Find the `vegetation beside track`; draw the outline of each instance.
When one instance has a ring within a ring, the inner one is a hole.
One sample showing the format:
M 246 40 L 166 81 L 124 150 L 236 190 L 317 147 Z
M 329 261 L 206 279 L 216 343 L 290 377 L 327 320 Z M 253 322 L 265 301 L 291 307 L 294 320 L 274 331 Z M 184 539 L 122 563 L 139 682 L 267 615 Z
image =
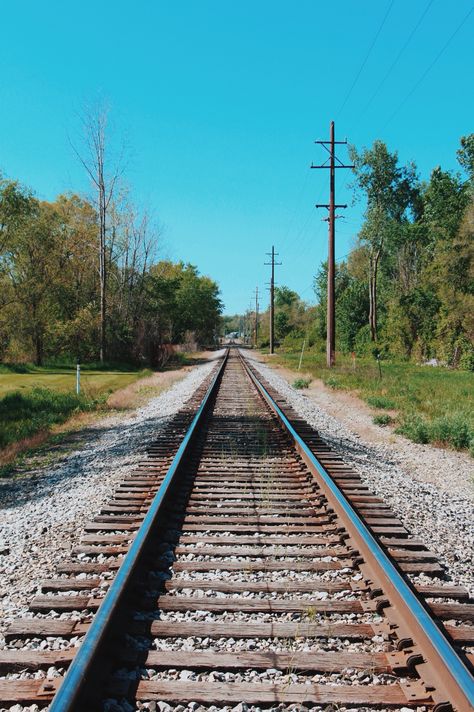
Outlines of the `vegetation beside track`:
M 354 369 L 351 357 L 338 354 L 336 368 L 328 369 L 325 362 L 327 356 L 320 350 L 309 349 L 304 355 L 301 372 L 322 380 L 325 385 L 334 389 L 344 389 L 355 393 L 374 409 L 374 417 L 382 424 L 380 417 L 384 413 L 391 416 L 397 432 L 416 442 L 423 443 L 429 442 L 458 449 L 468 448 L 474 458 L 474 377 L 472 372 L 439 367 L 421 366 L 412 363 L 394 360 L 384 360 L 380 362 L 381 378 L 378 363 L 371 357 L 357 358 Z M 301 350 L 281 350 L 271 360 L 297 372 Z
M 158 372 L 137 368 L 129 364 L 107 363 L 89 363 L 81 367 L 81 393 L 78 397 L 75 392 L 76 369 L 73 365 L 50 366 L 40 367 L 29 364 L 0 364 L 0 477 L 19 471 L 26 463 L 30 468 L 49 464 L 52 456 L 51 447 L 62 454 L 68 450 L 66 441 L 93 422 L 97 415 L 112 411 L 132 409 L 142 405 L 168 388 L 181 377 L 177 374 L 182 368 L 199 364 L 208 359 L 204 352 L 176 352 L 168 361 L 165 367 Z
M 28 455 L 46 442 L 59 441 L 75 428 L 66 428 L 64 433 L 52 433 L 57 427 L 87 412 L 109 410 L 107 401 L 110 395 L 152 374 L 149 369 L 137 369 L 130 365 L 116 364 L 99 365 L 91 363 L 81 369 L 81 395 L 75 393 L 76 372 L 73 366 L 57 366 L 41 367 L 25 364 L 0 365 L 0 475 L 8 474 L 20 455 Z M 179 358 L 175 366 L 187 363 L 187 358 Z
M 0 399 L 13 391 L 26 393 L 36 388 L 47 389 L 53 392 L 71 392 L 75 390 L 76 374 L 76 366 L 71 365 L 51 366 L 38 367 L 31 364 L 0 365 Z M 144 376 L 152 371 L 135 368 L 127 364 L 107 364 L 103 367 L 93 363 L 81 366 L 81 390 L 88 399 L 93 399 L 123 387 Z

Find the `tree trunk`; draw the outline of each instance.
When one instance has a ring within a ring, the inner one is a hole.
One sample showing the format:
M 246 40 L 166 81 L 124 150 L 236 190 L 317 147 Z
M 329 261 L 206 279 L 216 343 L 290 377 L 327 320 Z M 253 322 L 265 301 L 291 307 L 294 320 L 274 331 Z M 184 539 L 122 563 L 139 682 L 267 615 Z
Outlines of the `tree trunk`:
M 373 296 L 374 292 L 373 287 L 373 257 L 370 253 L 369 264 L 369 324 L 371 340 L 374 341 L 376 340 L 376 336 L 374 326 L 374 305 Z
M 370 253 L 369 268 L 369 322 L 371 338 L 372 342 L 377 342 L 377 287 L 378 267 L 381 253 L 381 249 L 379 249 L 374 253 Z
M 35 343 L 35 350 L 36 354 L 35 363 L 38 367 L 43 365 L 43 342 L 41 334 L 36 334 L 34 339 Z
M 99 206 L 100 224 L 99 255 L 100 277 L 100 362 L 103 363 L 106 356 L 106 277 L 107 273 L 106 262 L 106 209 L 105 188 L 102 175 L 99 181 Z

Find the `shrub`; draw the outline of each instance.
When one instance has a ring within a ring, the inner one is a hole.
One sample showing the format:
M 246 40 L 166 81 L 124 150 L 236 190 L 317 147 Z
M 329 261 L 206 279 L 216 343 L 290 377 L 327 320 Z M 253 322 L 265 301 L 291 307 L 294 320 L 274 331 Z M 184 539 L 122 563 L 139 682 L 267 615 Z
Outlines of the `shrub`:
M 469 425 L 461 414 L 454 414 L 450 416 L 446 415 L 441 417 L 436 418 L 432 421 L 430 429 L 431 440 L 443 443 L 444 444 L 451 445 L 458 449 L 469 447 L 473 434 L 470 429 Z
M 415 442 L 423 443 L 432 442 L 437 442 L 452 446 L 457 449 L 471 448 L 474 440 L 474 434 L 471 427 L 462 414 L 456 413 L 452 415 L 446 415 L 433 419 L 430 423 L 418 416 L 413 415 L 406 417 L 396 432 L 403 434 Z
M 20 374 L 29 373 L 35 369 L 31 364 L 23 363 L 19 363 L 15 364 L 15 363 L 8 364 L 0 364 L 0 373 L 6 373 L 4 374 L 15 373 Z
M 371 406 L 375 408 L 386 409 L 394 409 L 396 406 L 395 402 L 384 396 L 380 395 L 376 395 L 367 397 L 366 402 Z
M 311 379 L 309 378 L 303 378 L 301 377 L 296 379 L 293 383 L 293 387 L 296 389 L 306 389 L 308 388 L 310 383 L 311 383 Z
M 430 441 L 428 423 L 418 415 L 411 414 L 413 415 L 406 416 L 396 430 L 397 433 L 404 435 L 413 441 L 419 443 L 426 443 Z
M 354 343 L 354 350 L 359 356 L 370 352 L 372 344 L 370 333 L 370 328 L 368 324 L 367 324 L 360 328 L 356 335 Z
M 374 416 L 373 421 L 374 424 L 384 426 L 391 424 L 393 420 L 391 416 L 387 414 L 382 414 L 380 415 Z
M 330 377 L 324 378 L 323 379 L 324 384 L 329 387 L 335 389 L 343 388 L 343 386 L 340 381 L 338 381 L 335 377 L 331 376 Z

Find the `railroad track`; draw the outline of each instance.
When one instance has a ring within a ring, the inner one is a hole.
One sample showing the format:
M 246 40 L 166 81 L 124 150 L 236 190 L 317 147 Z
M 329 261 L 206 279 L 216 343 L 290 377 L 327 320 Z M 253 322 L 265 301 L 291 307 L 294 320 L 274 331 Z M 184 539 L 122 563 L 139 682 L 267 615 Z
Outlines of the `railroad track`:
M 433 553 L 407 531 L 390 508 L 366 488 L 358 477 L 264 381 L 247 361 L 232 349 L 184 408 L 150 447 L 147 459 L 118 487 L 112 499 L 88 526 L 71 559 L 60 566 L 54 578 L 42 582 L 42 593 L 32 600 L 29 614 L 12 622 L 6 634 L 6 647 L 0 651 L 0 707 L 34 705 L 57 712 L 73 710 L 147 710 L 200 709 L 253 705 L 259 709 L 399 709 L 467 712 L 473 708 L 472 647 L 474 643 L 474 608 L 465 590 L 443 580 L 444 572 Z

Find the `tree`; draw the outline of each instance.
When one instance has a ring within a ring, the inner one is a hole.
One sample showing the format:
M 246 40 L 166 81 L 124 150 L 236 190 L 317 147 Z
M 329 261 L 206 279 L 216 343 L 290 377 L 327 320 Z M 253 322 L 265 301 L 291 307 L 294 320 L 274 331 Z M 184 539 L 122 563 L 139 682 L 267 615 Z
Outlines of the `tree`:
M 345 352 L 354 350 L 357 334 L 367 320 L 368 302 L 366 285 L 362 281 L 352 274 L 347 263 L 343 262 L 336 265 L 335 280 L 336 318 L 338 347 Z M 327 312 L 326 308 L 327 298 L 327 261 L 321 267 L 315 279 L 314 286 L 320 308 L 319 337 L 326 338 L 326 324 Z
M 460 164 L 467 174 L 472 188 L 474 188 L 474 133 L 469 134 L 469 135 L 461 137 L 460 144 L 461 142 L 461 147 L 457 152 L 457 157 Z
M 377 317 L 378 313 L 377 296 L 377 286 L 380 263 L 386 244 L 395 235 L 400 224 L 407 220 L 407 212 L 417 203 L 418 186 L 415 166 L 411 164 L 405 167 L 398 166 L 398 153 L 390 153 L 383 141 L 375 141 L 371 149 L 365 149 L 359 154 L 354 147 L 350 149 L 351 158 L 354 164 L 355 184 L 365 195 L 366 200 L 365 223 L 359 236 L 360 242 L 368 247 L 369 323 L 372 342 L 377 340 Z
M 107 236 L 109 207 L 114 196 L 118 180 L 122 172 L 123 154 L 123 148 L 117 161 L 113 161 L 109 151 L 108 130 L 108 109 L 103 105 L 99 104 L 94 107 L 85 107 L 81 115 L 84 149 L 82 153 L 73 146 L 75 152 L 96 190 L 97 197 L 96 202 L 98 217 L 98 238 L 100 301 L 100 361 L 104 362 L 106 351 L 107 292 L 108 258 Z

